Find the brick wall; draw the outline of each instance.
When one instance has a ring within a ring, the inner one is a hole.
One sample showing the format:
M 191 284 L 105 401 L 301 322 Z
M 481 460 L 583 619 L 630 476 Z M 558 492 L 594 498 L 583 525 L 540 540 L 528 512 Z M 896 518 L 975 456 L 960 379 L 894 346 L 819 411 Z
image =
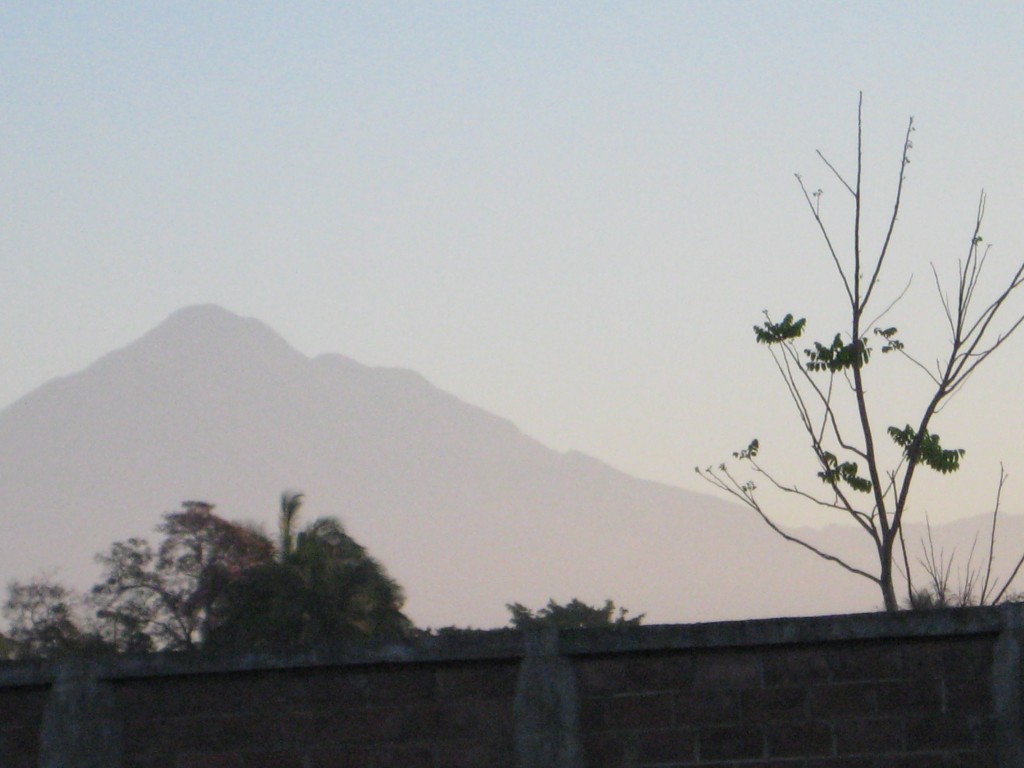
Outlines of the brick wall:
M 668 767 L 823 768 L 938 768 L 1024 765 L 1021 696 L 1022 611 L 1008 607 L 912 614 L 849 616 L 564 632 L 542 636 L 503 632 L 460 638 L 425 638 L 414 643 L 295 656 L 210 658 L 201 656 L 161 655 L 51 664 L 0 663 L 0 766 L 7 768 L 452 768 Z
M 38 757 L 38 748 L 43 711 L 49 693 L 48 686 L 36 685 L 0 686 L 0 765 L 4 768 L 35 768 Z
M 124 680 L 114 685 L 116 697 L 124 712 L 124 765 L 142 768 L 377 768 L 451 768 L 512 765 L 512 703 L 515 691 L 516 663 L 511 661 L 264 670 L 228 674 Z
M 577 661 L 586 766 L 723 766 L 736 764 L 774 766 L 994 766 L 996 753 L 994 712 L 990 684 L 994 637 L 838 643 L 814 646 L 786 645 L 771 647 L 582 658 Z

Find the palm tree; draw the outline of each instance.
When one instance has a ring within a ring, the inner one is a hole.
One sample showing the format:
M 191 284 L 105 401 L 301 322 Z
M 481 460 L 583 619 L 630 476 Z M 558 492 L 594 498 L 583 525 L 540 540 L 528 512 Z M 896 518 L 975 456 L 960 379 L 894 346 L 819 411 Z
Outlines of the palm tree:
M 280 504 L 280 517 L 279 522 L 280 530 L 279 557 L 281 562 L 286 562 L 293 552 L 294 546 L 293 524 L 304 499 L 304 494 L 300 492 L 286 491 L 281 493 Z
M 401 611 L 404 600 L 402 589 L 367 551 L 346 533 L 341 522 L 335 518 L 319 518 L 295 533 L 295 520 L 303 499 L 303 494 L 286 492 L 281 495 L 280 544 L 277 560 L 253 569 L 234 585 L 223 602 L 219 625 L 211 640 L 212 646 L 237 650 L 284 650 L 320 645 L 343 644 L 347 641 L 401 637 L 413 627 Z

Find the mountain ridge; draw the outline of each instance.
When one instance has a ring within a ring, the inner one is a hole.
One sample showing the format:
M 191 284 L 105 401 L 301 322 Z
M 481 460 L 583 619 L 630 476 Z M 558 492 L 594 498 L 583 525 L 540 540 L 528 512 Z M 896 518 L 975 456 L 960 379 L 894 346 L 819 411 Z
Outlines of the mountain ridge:
M 579 451 L 558 452 L 525 434 L 510 421 L 446 393 L 409 369 L 369 367 L 337 353 L 307 357 L 262 323 L 210 304 L 181 309 L 143 336 L 76 373 L 46 383 L 0 412 L 0 579 L 28 578 L 42 567 L 61 565 L 68 580 L 84 585 L 95 571 L 90 557 L 116 539 L 147 534 L 163 513 L 187 497 L 209 500 L 228 518 L 254 519 L 273 531 L 278 493 L 287 488 L 306 492 L 306 516 L 338 515 L 352 534 L 407 588 L 410 615 L 422 625 L 493 625 L 505 622 L 504 603 L 542 604 L 550 597 L 596 601 L 609 597 L 655 621 L 684 621 L 859 610 L 874 608 L 872 586 L 780 540 L 744 509 L 717 498 L 634 477 Z M 863 543 L 824 530 L 813 534 L 846 549 Z M 853 558 L 871 554 L 856 546 Z

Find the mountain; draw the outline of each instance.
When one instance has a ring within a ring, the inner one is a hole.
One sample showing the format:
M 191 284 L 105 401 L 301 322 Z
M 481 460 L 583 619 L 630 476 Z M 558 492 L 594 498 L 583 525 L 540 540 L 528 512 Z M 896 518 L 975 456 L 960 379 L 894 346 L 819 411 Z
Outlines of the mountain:
M 401 369 L 368 367 L 340 355 L 303 356 L 264 324 L 210 305 L 181 309 L 148 334 L 74 375 L 54 380 L 0 411 L 0 579 L 25 578 L 51 568 L 71 583 L 90 584 L 97 573 L 91 557 L 117 539 L 149 535 L 160 514 L 191 498 L 212 502 L 228 518 L 254 520 L 273 530 L 280 491 L 299 488 L 308 496 L 303 516 L 336 515 L 407 590 L 409 615 L 420 625 L 500 625 L 506 621 L 505 603 L 517 601 L 538 607 L 550 597 L 596 601 L 609 597 L 655 621 L 685 621 L 867 610 L 879 604 L 872 585 L 779 540 L 745 509 L 704 495 L 631 477 L 583 454 L 555 452 L 520 432 L 514 425 L 437 389 L 416 373 Z M 843 527 L 807 533 L 865 563 L 871 563 L 865 540 Z

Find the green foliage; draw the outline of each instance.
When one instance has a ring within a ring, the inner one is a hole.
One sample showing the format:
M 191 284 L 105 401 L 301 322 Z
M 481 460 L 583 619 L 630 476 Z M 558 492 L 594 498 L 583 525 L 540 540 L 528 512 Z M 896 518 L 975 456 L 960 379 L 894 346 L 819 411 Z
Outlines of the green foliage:
M 757 342 L 765 344 L 776 344 L 799 337 L 802 333 L 806 322 L 804 318 L 794 321 L 793 314 L 787 314 L 780 323 L 772 323 L 769 319 L 761 326 L 753 326 Z
M 905 348 L 903 342 L 899 340 L 895 337 L 897 330 L 894 326 L 886 329 L 874 328 L 874 334 L 882 337 L 886 342 L 881 349 L 883 354 L 893 351 L 901 351 Z
M 834 486 L 842 481 L 858 492 L 869 493 L 873 486 L 871 481 L 858 475 L 858 463 L 848 461 L 839 464 L 837 457 L 829 451 L 822 451 L 822 461 L 825 465 L 825 469 L 817 474 L 825 483 Z
M 404 596 L 402 590 L 379 563 L 367 554 L 366 550 L 346 534 L 340 522 L 332 518 L 320 518 L 296 536 L 293 549 L 277 560 L 253 568 L 229 586 L 218 605 L 208 645 L 217 650 L 278 651 L 329 645 L 342 645 L 351 640 L 390 639 L 402 637 L 412 629 L 411 623 L 401 612 Z
M 923 610 L 931 610 L 950 607 L 951 605 L 947 595 L 936 591 L 930 587 L 922 587 L 911 592 L 905 605 L 908 610 L 922 611 Z
M 199 502 L 185 502 L 183 510 L 166 514 L 157 530 L 164 537 L 155 551 L 145 539 L 134 538 L 114 543 L 109 552 L 96 557 L 104 569 L 104 579 L 92 589 L 92 597 L 110 641 L 123 650 L 147 650 L 146 638 L 155 649 L 182 650 L 198 647 L 210 632 L 217 603 L 230 585 L 248 570 L 273 560 L 274 545 L 261 533 L 226 520 L 214 514 L 212 505 Z
M 926 431 L 920 441 L 916 432 L 910 425 L 906 425 L 902 430 L 892 426 L 888 428 L 888 433 L 895 443 L 904 449 L 904 455 L 911 461 L 920 461 L 935 470 L 944 474 L 954 472 L 959 469 L 961 459 L 965 454 L 965 449 L 943 449 L 940 444 L 939 435 Z
M 280 552 L 262 532 L 218 517 L 209 503 L 185 502 L 183 510 L 166 514 L 157 529 L 161 536 L 156 549 L 140 537 L 117 542 L 97 558 L 104 570 L 103 578 L 84 599 L 69 589 L 46 579 L 10 584 L 3 612 L 8 621 L 7 637 L 0 635 L 0 657 L 52 657 L 89 654 L 205 649 L 241 651 L 290 649 L 363 639 L 403 637 L 412 627 L 400 610 L 404 600 L 401 588 L 365 550 L 346 534 L 340 522 L 330 518 L 319 519 L 292 538 L 290 529 L 302 495 L 283 497 L 282 513 L 287 516 L 287 549 Z
M 293 492 L 282 492 L 280 500 L 280 508 L 279 523 L 280 537 L 278 549 L 279 556 L 283 559 L 290 555 L 294 546 L 294 537 L 293 524 L 304 499 L 304 494 Z
M 627 619 L 629 611 L 624 608 L 617 608 L 611 600 L 606 600 L 603 607 L 591 606 L 575 598 L 566 604 L 561 605 L 550 599 L 547 605 L 535 612 L 519 603 L 507 604 L 507 608 L 511 613 L 510 623 L 516 630 L 537 629 L 545 627 L 554 627 L 560 629 L 568 629 L 641 625 L 644 614 Z
M 9 623 L 8 636 L 0 639 L 0 658 L 51 658 L 72 655 L 97 655 L 113 651 L 96 630 L 83 627 L 81 619 L 81 601 L 76 593 L 45 576 L 26 582 L 13 582 L 8 585 L 8 596 L 1 610 Z
M 796 178 L 846 299 L 847 319 L 829 343 L 816 342 L 801 351 L 795 340 L 802 335 L 806 324 L 788 313 L 779 324 L 768 320 L 754 329 L 757 342 L 769 346 L 769 353 L 786 386 L 811 449 L 820 464 L 818 478 L 835 491 L 832 498 L 818 496 L 776 476 L 769 467 L 755 461 L 757 442 L 733 456 L 751 462 L 750 470 L 767 479 L 773 489 L 848 516 L 870 537 L 878 556 L 877 568 L 865 569 L 784 530 L 767 511 L 753 483 L 732 472 L 726 464 L 696 470 L 706 480 L 750 508 L 780 537 L 880 587 L 886 611 L 899 610 L 893 575 L 902 572 L 912 604 L 942 603 L 949 595 L 915 593 L 909 559 L 901 537 L 919 462 L 941 473 L 956 472 L 966 451 L 944 448 L 929 428 L 950 398 L 960 391 L 976 370 L 1024 324 L 1024 314 L 1016 308 L 995 321 L 1012 296 L 1024 287 L 1024 261 L 1018 262 L 1007 279 L 982 306 L 977 304 L 988 249 L 981 248 L 986 196 L 980 196 L 970 248 L 957 265 L 954 291 L 944 289 L 937 270 L 933 270 L 945 321 L 950 332 L 948 349 L 937 358 L 934 367 L 924 364 L 907 350 L 895 326 L 877 326 L 870 332 L 884 355 L 893 352 L 916 367 L 934 386 L 911 421 L 919 427 L 888 427 L 888 433 L 904 454 L 892 467 L 886 465 L 890 452 L 877 450 L 878 426 L 872 417 L 878 402 L 899 389 L 885 383 L 870 388 L 864 369 L 872 357 L 866 330 L 890 314 L 910 288 L 881 300 L 890 283 L 884 272 L 895 256 L 890 250 L 900 212 L 914 122 L 908 121 L 896 191 L 877 252 L 865 252 L 864 209 L 862 205 L 862 102 L 858 102 L 856 176 L 850 179 L 821 153 L 817 152 L 827 169 L 853 198 L 851 244 L 840 243 L 821 213 L 821 190 L 807 186 L 799 173 Z M 978 599 L 999 602 L 1006 595 L 1006 585 L 991 593 L 992 546 Z M 1011 579 L 1024 567 L 1023 556 L 1014 570 Z M 807 286 L 815 297 L 820 295 L 819 285 Z M 870 497 L 845 493 L 846 487 Z M 902 555 L 902 564 L 894 563 L 894 554 Z M 926 320 L 926 329 L 937 325 Z
M 814 349 L 803 350 L 808 360 L 806 366 L 809 371 L 816 372 L 827 371 L 835 373 L 853 367 L 861 367 L 869 363 L 870 351 L 866 343 L 868 339 L 862 338 L 856 342 L 844 343 L 838 332 L 829 346 L 825 346 L 818 342 L 814 342 Z
M 15 658 L 17 650 L 16 644 L 0 632 L 0 660 L 9 660 Z
M 759 449 L 759 441 L 756 437 L 748 445 L 745 449 L 742 449 L 733 453 L 734 458 L 745 460 L 753 459 L 757 456 Z

